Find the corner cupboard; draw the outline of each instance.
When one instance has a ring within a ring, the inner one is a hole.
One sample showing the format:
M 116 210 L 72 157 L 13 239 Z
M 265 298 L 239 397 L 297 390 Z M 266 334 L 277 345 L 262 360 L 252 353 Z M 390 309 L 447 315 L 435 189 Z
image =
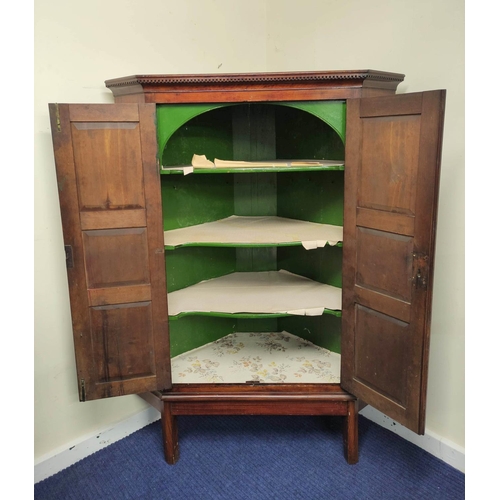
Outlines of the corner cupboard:
M 138 75 L 105 81 L 114 96 L 115 104 L 49 104 L 67 265 L 80 401 L 138 393 L 161 412 L 166 461 L 174 464 L 179 456 L 176 419 L 178 415 L 332 415 L 344 419 L 344 454 L 349 464 L 358 462 L 357 414 L 359 401 L 371 405 L 415 432 L 424 434 L 436 216 L 445 97 L 445 90 L 396 95 L 394 91 L 405 75 L 370 70 L 289 73 L 190 75 Z

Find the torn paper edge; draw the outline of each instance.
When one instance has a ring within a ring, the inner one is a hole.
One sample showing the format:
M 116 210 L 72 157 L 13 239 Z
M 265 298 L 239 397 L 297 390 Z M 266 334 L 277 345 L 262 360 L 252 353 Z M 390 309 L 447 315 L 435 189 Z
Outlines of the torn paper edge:
M 325 307 L 318 307 L 316 308 L 302 309 L 292 310 L 286 311 L 286 314 L 302 316 L 319 316 L 323 315 Z
M 215 168 L 215 164 L 211 161 L 206 158 L 206 155 L 201 155 L 193 154 L 192 160 L 191 163 L 193 167 L 202 168 Z
M 193 173 L 194 169 L 194 167 L 190 166 L 179 166 L 177 167 L 162 167 L 161 170 L 164 171 L 182 171 L 183 175 L 187 175 Z
M 319 240 L 315 241 L 303 241 L 301 242 L 303 247 L 307 250 L 322 248 L 327 244 L 327 240 Z M 331 242 L 328 241 L 328 242 L 331 246 Z

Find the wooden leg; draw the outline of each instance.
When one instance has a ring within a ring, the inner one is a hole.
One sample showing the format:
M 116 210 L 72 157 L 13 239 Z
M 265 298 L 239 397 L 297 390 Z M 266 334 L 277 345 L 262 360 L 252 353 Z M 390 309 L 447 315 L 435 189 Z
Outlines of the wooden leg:
M 356 464 L 358 461 L 358 405 L 357 401 L 347 401 L 348 410 L 347 414 L 344 418 L 344 427 L 343 431 L 344 445 L 344 454 L 348 464 Z
M 164 445 L 164 450 L 166 462 L 171 465 L 175 464 L 179 457 L 178 435 L 177 420 L 176 416 L 171 414 L 171 403 L 164 402 L 162 414 L 162 426 Z

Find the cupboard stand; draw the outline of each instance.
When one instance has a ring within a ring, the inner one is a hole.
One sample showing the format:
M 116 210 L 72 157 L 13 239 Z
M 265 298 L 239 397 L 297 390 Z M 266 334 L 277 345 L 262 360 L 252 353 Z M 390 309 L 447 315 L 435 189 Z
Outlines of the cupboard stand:
M 174 465 L 179 457 L 177 415 L 287 415 L 340 416 L 343 420 L 343 432 L 344 454 L 347 463 L 354 464 L 358 462 L 358 401 L 354 396 L 342 390 L 339 384 L 249 384 L 244 386 L 231 384 L 182 384 L 174 385 L 171 391 L 145 393 L 140 396 L 161 413 L 161 418 L 165 458 L 168 464 Z

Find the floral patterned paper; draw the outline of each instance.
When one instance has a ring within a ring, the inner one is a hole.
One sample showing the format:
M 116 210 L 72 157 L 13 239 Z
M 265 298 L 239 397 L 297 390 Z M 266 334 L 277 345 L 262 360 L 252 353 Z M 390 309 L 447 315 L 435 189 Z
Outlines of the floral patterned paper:
M 263 383 L 340 383 L 340 355 L 317 346 L 312 343 L 287 332 L 247 332 L 230 334 L 214 342 L 172 358 L 172 371 L 173 383 L 244 383 L 250 381 L 257 381 Z

